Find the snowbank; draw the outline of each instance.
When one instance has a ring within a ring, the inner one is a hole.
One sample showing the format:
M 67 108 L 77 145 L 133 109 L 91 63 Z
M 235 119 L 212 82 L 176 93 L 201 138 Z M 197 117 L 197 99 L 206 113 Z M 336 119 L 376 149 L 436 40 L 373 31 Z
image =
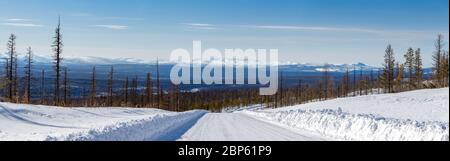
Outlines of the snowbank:
M 388 118 L 405 119 L 403 120 L 409 119 L 419 121 L 430 121 L 449 122 L 449 88 L 443 88 L 439 89 L 428 89 L 405 92 L 401 93 L 372 95 L 352 97 L 342 98 L 293 106 L 267 110 L 271 112 L 286 111 L 302 109 L 303 110 L 311 110 L 330 109 L 337 110 L 341 108 L 343 112 L 346 112 L 354 114 L 370 114 L 382 116 Z
M 95 128 L 90 130 L 77 133 L 73 133 L 67 136 L 64 135 L 60 136 L 50 136 L 45 139 L 48 141 L 68 140 L 71 141 L 155 141 L 153 140 L 162 141 L 168 141 L 177 139 L 202 116 L 206 112 L 198 111 L 191 112 L 187 112 L 172 116 L 163 114 L 158 114 L 152 117 L 140 120 L 134 120 L 127 122 L 122 122 L 112 125 L 100 128 Z
M 270 112 L 260 111 L 245 111 L 244 113 L 255 116 L 259 119 L 263 120 L 267 120 L 290 127 L 316 132 L 329 137 L 346 140 L 375 141 L 449 141 L 449 124 L 440 122 L 422 122 L 411 120 L 392 119 L 374 116 L 375 115 L 355 114 L 346 113 L 339 110 L 319 110 L 315 111 L 311 110 L 293 110 L 291 111 Z
M 263 110 L 246 110 L 242 112 L 258 119 L 271 122 L 292 128 L 306 130 L 319 133 L 326 136 L 346 140 L 406 141 L 420 141 L 424 140 L 431 141 L 449 141 L 449 88 L 442 89 L 422 90 L 393 94 L 373 95 L 339 99 L 312 103 L 277 109 Z
M 119 141 L 138 140 L 176 140 L 202 116 L 207 111 L 191 111 L 180 113 L 154 109 L 116 108 L 66 108 L 43 106 L 5 103 L 0 103 L 0 140 L 62 140 L 96 140 L 101 141 L 105 140 L 112 141 L 121 140 Z

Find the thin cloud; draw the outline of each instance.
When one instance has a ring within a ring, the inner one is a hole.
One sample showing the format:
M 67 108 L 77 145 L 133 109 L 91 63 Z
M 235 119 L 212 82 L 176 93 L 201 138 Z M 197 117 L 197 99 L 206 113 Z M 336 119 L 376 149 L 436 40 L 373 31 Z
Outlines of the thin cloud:
M 184 24 L 189 26 L 204 27 L 212 27 L 217 25 L 202 23 L 184 23 Z
M 215 30 L 219 28 L 214 27 L 190 27 L 190 28 L 204 30 Z
M 117 20 L 132 21 L 140 21 L 145 20 L 144 18 L 140 18 L 128 17 L 103 17 L 103 19 L 112 20 Z
M 93 20 L 115 20 L 132 21 L 139 21 L 146 20 L 143 18 L 130 17 L 112 16 L 100 16 L 89 13 L 85 13 L 79 12 L 81 13 L 75 13 L 69 14 L 69 16 L 76 17 L 84 17 Z
M 69 16 L 76 17 L 89 17 L 93 15 L 89 13 L 71 13 L 73 14 L 69 14 Z
M 384 33 L 383 31 L 371 29 L 359 28 L 350 28 L 331 27 L 311 26 L 293 26 L 273 25 L 264 25 L 260 26 L 256 25 L 252 25 L 250 26 L 241 26 L 243 27 L 260 29 L 264 29 L 281 30 L 289 30 L 316 31 L 326 31 L 351 32 L 370 33 Z
M 27 19 L 15 18 L 9 18 L 11 19 L 6 19 L 3 21 L 17 22 L 28 22 L 33 21 L 31 19 Z
M 43 25 L 30 23 L 0 23 L 3 25 L 7 26 L 22 27 L 43 27 Z
M 217 25 L 202 23 L 183 23 L 183 25 L 187 25 L 189 28 L 203 30 L 214 30 L 219 29 L 215 26 Z
M 94 27 L 104 28 L 108 29 L 119 30 L 125 30 L 129 28 L 129 26 L 119 25 L 94 25 Z
M 228 25 L 228 27 L 248 28 L 255 29 L 260 29 L 281 30 L 302 31 L 310 31 L 331 32 L 353 32 L 366 33 L 381 34 L 385 33 L 385 31 L 363 28 L 341 27 L 334 27 L 312 26 L 300 26 L 278 25 Z M 190 28 L 201 29 L 218 29 L 219 27 L 218 25 L 203 23 L 182 23 L 185 25 L 189 26 Z

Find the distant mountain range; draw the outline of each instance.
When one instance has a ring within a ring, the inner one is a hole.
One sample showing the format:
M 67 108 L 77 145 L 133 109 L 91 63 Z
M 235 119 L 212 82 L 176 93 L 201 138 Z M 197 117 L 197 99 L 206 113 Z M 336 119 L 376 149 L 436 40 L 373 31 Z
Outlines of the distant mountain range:
M 370 66 L 366 64 L 360 62 L 355 64 L 320 64 L 302 63 L 284 62 L 280 62 L 279 65 L 280 70 L 291 70 L 307 72 L 322 72 L 326 71 L 333 72 L 342 72 L 357 70 L 369 71 L 371 70 L 378 71 L 379 67 Z M 130 58 L 109 58 L 89 56 L 89 57 L 63 57 L 63 63 L 70 66 L 77 65 L 87 65 L 91 66 L 96 65 L 146 65 L 156 64 L 156 61 L 145 61 L 140 59 Z M 52 59 L 49 55 L 48 57 L 34 55 L 34 63 L 40 65 L 49 65 L 52 63 Z M 175 62 L 171 62 L 163 60 L 160 60 L 158 63 L 168 65 L 175 64 Z M 26 62 L 22 56 L 20 62 Z
M 82 65 L 80 64 L 93 65 L 104 65 L 123 64 L 143 64 L 150 63 L 152 62 L 147 62 L 139 59 L 129 58 L 108 58 L 100 57 L 89 56 L 85 57 L 63 57 L 63 63 L 68 64 L 77 64 Z M 39 56 L 35 55 L 34 58 L 34 62 L 38 64 L 51 64 L 53 61 L 51 57 Z
M 67 67 L 72 87 L 77 90 L 73 94 L 80 93 L 85 89 L 89 89 L 92 75 L 92 68 L 96 66 L 96 75 L 98 82 L 98 89 L 106 89 L 108 74 L 111 66 L 114 66 L 115 87 L 119 88 L 123 86 L 123 82 L 127 79 L 138 78 L 139 86 L 145 85 L 145 78 L 149 72 L 154 80 L 157 76 L 156 65 L 156 61 L 145 61 L 137 59 L 125 58 L 116 59 L 97 57 L 64 57 L 63 65 Z M 370 66 L 363 63 L 349 64 L 326 64 L 328 65 L 305 63 L 306 64 L 287 62 L 279 64 L 279 72 L 282 73 L 283 84 L 285 87 L 297 85 L 300 79 L 307 84 L 314 84 L 323 77 L 323 72 L 328 71 L 335 81 L 339 81 L 346 71 L 350 71 L 350 75 L 354 75 L 353 70 L 357 70 L 357 74 L 376 75 L 379 68 Z M 46 86 L 50 91 L 54 77 L 53 61 L 51 57 L 35 56 L 34 61 L 33 74 L 37 81 L 41 78 L 41 71 L 45 71 Z M 163 89 L 169 89 L 171 85 L 170 80 L 170 71 L 175 64 L 167 61 L 160 61 L 159 69 L 161 81 L 161 85 Z M 221 88 L 241 87 L 243 86 L 212 85 L 214 86 L 196 85 L 184 85 L 181 90 L 191 90 Z M 25 59 L 20 56 L 19 63 L 18 74 L 23 76 Z M 425 76 L 428 77 L 431 72 L 431 68 L 425 68 Z M 4 59 L 0 59 L 0 66 L 4 66 Z M 2 70 L 0 70 L 0 75 L 2 74 Z

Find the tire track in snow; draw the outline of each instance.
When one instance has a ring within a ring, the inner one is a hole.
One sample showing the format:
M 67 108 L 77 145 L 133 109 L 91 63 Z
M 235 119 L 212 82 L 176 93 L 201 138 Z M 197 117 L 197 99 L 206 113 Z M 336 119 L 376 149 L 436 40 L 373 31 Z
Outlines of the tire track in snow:
M 185 141 L 314 141 L 325 140 L 325 139 L 306 132 L 294 131 L 272 124 L 255 119 L 243 114 L 235 113 L 208 113 L 198 120 L 199 121 L 178 140 Z

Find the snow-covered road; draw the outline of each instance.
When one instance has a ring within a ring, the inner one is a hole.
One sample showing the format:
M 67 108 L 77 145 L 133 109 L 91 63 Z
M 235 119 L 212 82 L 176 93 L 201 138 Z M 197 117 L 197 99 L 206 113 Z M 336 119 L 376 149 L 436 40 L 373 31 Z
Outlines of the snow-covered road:
M 324 138 L 307 132 L 299 131 L 294 131 L 266 122 L 258 120 L 244 114 L 238 113 L 208 113 L 198 120 L 199 121 L 178 140 L 185 141 L 314 141 L 327 140 Z

